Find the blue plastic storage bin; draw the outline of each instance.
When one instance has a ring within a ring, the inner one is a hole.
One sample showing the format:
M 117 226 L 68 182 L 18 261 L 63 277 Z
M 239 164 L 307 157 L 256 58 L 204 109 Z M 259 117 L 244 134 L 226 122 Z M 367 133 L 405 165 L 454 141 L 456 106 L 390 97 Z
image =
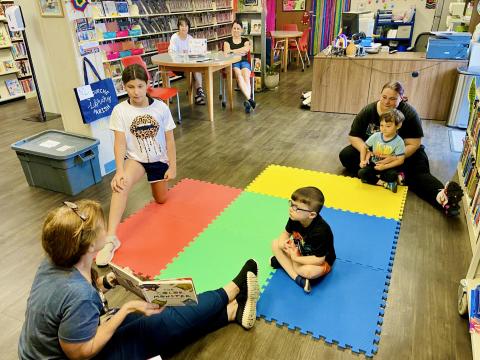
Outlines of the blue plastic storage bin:
M 99 140 L 90 137 L 68 133 L 56 130 L 48 130 L 12 144 L 11 148 L 15 150 L 22 166 L 25 176 L 29 185 L 43 188 L 71 195 L 75 195 L 94 184 L 98 183 L 102 180 L 98 157 L 98 148 Z

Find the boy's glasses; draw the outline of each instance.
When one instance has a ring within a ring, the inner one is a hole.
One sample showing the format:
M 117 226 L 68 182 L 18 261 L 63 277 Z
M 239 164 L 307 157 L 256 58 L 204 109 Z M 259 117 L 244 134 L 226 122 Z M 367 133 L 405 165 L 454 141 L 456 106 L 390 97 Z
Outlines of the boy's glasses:
M 72 202 L 66 201 L 64 201 L 63 204 L 69 208 L 76 214 L 78 215 L 81 220 L 85 222 L 88 219 L 86 215 L 80 212 L 79 209 L 78 205 Z
M 288 202 L 290 207 L 296 212 L 301 211 L 308 212 L 312 212 L 312 210 L 299 208 L 297 205 L 293 204 L 292 200 L 289 200 Z

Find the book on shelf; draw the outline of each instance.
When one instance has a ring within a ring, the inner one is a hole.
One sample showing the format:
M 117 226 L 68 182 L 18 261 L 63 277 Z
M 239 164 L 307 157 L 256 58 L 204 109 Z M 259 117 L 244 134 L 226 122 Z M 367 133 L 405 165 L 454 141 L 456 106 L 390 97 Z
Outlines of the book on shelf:
M 262 71 L 262 67 L 261 58 L 257 57 L 254 58 L 253 67 L 253 71 L 256 72 L 260 72 Z
M 115 275 L 119 285 L 141 297 L 147 302 L 157 304 L 161 306 L 185 306 L 198 304 L 197 296 L 193 282 L 191 278 L 180 278 L 164 280 L 150 280 L 144 281 L 126 269 L 119 267 L 110 262 L 110 266 Z
M 126 1 L 117 1 L 116 4 L 116 9 L 119 15 L 122 16 L 128 16 L 129 14 L 129 9 L 128 2 Z
M 103 1 L 102 3 L 104 11 L 105 16 L 110 17 L 118 16 L 119 15 L 117 9 L 115 1 Z
M 29 61 L 27 60 L 18 60 L 14 63 L 16 63 L 16 67 L 19 71 L 19 76 L 23 77 L 28 76 L 30 76 L 32 73 Z
M 17 69 L 15 65 L 15 61 L 13 60 L 4 60 L 3 63 L 3 67 L 6 73 L 7 72 L 13 71 Z
M 4 47 L 12 45 L 11 44 L 11 42 L 8 29 L 7 28 L 7 27 L 0 22 L 0 47 Z
M 252 19 L 250 25 L 250 34 L 254 35 L 258 35 L 261 34 L 261 19 Z
M 104 17 L 105 15 L 104 9 L 101 1 L 91 0 L 89 4 L 91 11 L 91 13 L 93 18 Z
M 113 79 L 113 80 L 117 96 L 122 93 L 125 92 L 124 86 L 121 78 L 117 78 Z
M 35 89 L 34 83 L 32 78 L 27 78 L 29 79 L 24 79 L 20 80 L 20 83 L 23 89 L 24 94 L 25 93 L 28 93 L 34 91 Z
M 7 89 L 10 96 L 14 96 L 19 95 L 23 93 L 22 88 L 18 80 L 19 79 L 8 79 L 6 80 L 5 81 L 5 85 Z
M 242 24 L 243 34 L 248 35 L 249 33 L 249 22 L 247 21 L 242 21 Z

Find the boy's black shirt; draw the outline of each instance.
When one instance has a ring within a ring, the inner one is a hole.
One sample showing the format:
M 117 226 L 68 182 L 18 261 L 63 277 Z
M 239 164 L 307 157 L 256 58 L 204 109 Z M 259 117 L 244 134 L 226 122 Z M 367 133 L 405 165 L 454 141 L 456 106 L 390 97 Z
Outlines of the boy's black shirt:
M 319 257 L 325 256 L 325 260 L 330 266 L 334 263 L 336 256 L 334 247 L 333 234 L 330 227 L 320 215 L 316 216 L 308 227 L 304 227 L 300 222 L 289 219 L 286 225 L 285 230 L 292 235 L 294 241 L 302 256 L 306 256 L 313 255 Z
M 355 137 L 361 138 L 365 141 L 374 133 L 379 131 L 380 121 L 380 117 L 377 111 L 377 101 L 369 104 L 362 109 L 356 116 L 353 121 L 349 135 Z M 397 109 L 402 112 L 405 117 L 401 127 L 398 131 L 398 135 L 403 139 L 416 138 L 420 138 L 424 136 L 421 121 L 415 109 L 407 103 L 401 101 Z

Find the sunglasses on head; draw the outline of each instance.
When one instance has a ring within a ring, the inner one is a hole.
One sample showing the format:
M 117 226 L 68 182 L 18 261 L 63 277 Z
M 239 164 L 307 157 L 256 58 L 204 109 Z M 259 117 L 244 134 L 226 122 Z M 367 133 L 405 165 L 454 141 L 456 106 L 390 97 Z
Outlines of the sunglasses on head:
M 76 214 L 78 215 L 81 220 L 85 222 L 88 218 L 85 214 L 81 213 L 77 204 L 73 202 L 65 201 L 62 203 L 69 208 Z

